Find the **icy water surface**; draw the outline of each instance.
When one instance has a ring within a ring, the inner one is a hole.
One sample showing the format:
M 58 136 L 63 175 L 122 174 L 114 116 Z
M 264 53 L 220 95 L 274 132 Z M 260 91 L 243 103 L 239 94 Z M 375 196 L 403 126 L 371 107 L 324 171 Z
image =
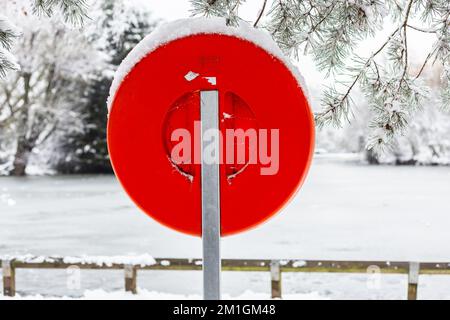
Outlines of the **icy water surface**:
M 450 261 L 450 167 L 370 167 L 342 160 L 318 158 L 303 188 L 285 210 L 266 224 L 247 233 L 223 239 L 222 256 L 228 258 L 267 258 L 393 260 L 422 261 Z M 153 221 L 134 207 L 113 176 L 59 176 L 55 177 L 0 178 L 0 254 L 73 255 L 116 255 L 149 253 L 156 257 L 201 257 L 201 243 L 198 239 L 171 231 Z M 405 277 L 383 276 L 381 290 L 369 290 L 366 285 L 367 276 L 285 274 L 284 291 L 294 293 L 316 291 L 331 298 L 400 298 L 404 296 Z M 67 290 L 65 271 L 18 271 L 18 290 L 27 293 L 78 295 L 83 289 L 100 287 L 113 289 L 122 288 L 122 272 L 107 272 L 84 271 L 81 290 Z M 201 293 L 201 274 L 197 272 L 143 272 L 139 277 L 139 285 L 150 290 L 179 293 Z M 239 294 L 248 289 L 258 292 L 267 292 L 269 288 L 269 274 L 251 273 L 224 273 L 224 292 Z M 421 284 L 424 297 L 450 297 L 450 293 L 435 288 L 450 288 L 450 277 L 427 277 Z M 55 286 L 43 285 L 50 274 L 58 279 Z

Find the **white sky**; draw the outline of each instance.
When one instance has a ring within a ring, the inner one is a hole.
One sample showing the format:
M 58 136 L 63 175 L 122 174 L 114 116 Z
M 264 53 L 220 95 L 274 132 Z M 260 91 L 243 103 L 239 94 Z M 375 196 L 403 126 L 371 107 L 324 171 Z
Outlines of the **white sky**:
M 155 17 L 164 19 L 165 20 L 172 20 L 189 17 L 189 12 L 190 4 L 188 0 L 148 0 L 148 5 L 153 11 Z

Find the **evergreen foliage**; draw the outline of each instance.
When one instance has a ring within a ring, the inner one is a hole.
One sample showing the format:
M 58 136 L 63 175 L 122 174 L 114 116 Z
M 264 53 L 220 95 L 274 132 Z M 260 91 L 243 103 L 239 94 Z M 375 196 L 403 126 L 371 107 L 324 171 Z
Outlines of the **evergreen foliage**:
M 127 0 L 101 0 L 91 5 L 87 19 L 81 2 L 73 8 L 76 19 L 68 19 L 68 10 L 73 1 L 55 1 L 31 3 L 27 0 L 18 0 L 12 3 L 8 0 L 0 0 L 5 13 L 18 27 L 14 27 L 5 17 L 2 30 L 8 30 L 9 38 L 1 43 L 13 53 L 5 51 L 11 64 L 19 70 L 6 73 L 0 81 L 0 162 L 0 174 L 25 175 L 30 164 L 45 170 L 55 170 L 62 173 L 104 173 L 111 172 L 106 140 L 107 107 L 106 102 L 115 70 L 131 49 L 155 27 L 156 21 L 150 17 L 149 8 Z M 68 27 L 67 22 L 83 27 L 75 29 Z
M 32 10 L 35 14 L 40 15 L 52 16 L 56 13 L 61 15 L 66 22 L 74 26 L 82 26 L 87 17 L 87 5 L 85 0 L 29 0 L 32 6 Z M 14 25 L 12 25 L 6 17 L 0 14 L 0 77 L 5 77 L 8 71 L 21 69 L 15 58 L 10 52 L 12 46 L 15 40 L 19 37 L 20 33 Z M 17 6 L 18 4 L 12 1 L 2 3 L 2 6 Z
M 76 131 L 64 137 L 59 144 L 59 160 L 56 166 L 57 172 L 68 173 L 108 173 L 112 172 L 106 141 L 107 111 L 106 103 L 115 70 L 133 47 L 156 27 L 156 22 L 145 8 L 141 10 L 134 6 L 127 6 L 123 0 L 100 0 L 91 10 L 96 13 L 91 15 L 91 19 L 97 21 L 85 30 L 93 44 L 108 57 L 109 65 L 109 70 L 98 70 L 90 75 L 90 84 L 83 96 L 87 102 L 83 105 L 81 114 L 83 115 L 84 131 Z
M 355 90 L 362 89 L 368 100 L 374 116 L 370 119 L 371 134 L 367 148 L 378 153 L 394 142 L 396 136 L 403 134 L 416 113 L 430 97 L 430 91 L 421 78 L 424 70 L 431 65 L 442 65 L 440 104 L 444 109 L 450 106 L 450 1 L 444 0 L 272 0 L 270 11 L 263 13 L 268 1 L 264 0 L 261 13 L 254 25 L 268 30 L 285 53 L 294 58 L 299 54 L 309 54 L 313 56 L 318 68 L 336 77 L 338 81 L 324 92 L 322 102 L 322 110 L 315 115 L 318 127 L 331 124 L 340 127 L 345 122 L 349 122 L 353 116 L 354 103 L 352 97 Z M 232 0 L 191 0 L 194 14 L 222 16 L 235 25 L 239 20 L 238 7 L 244 1 Z M 435 42 L 421 68 L 417 71 L 411 66 L 408 37 L 412 30 L 434 35 Z M 363 41 L 376 35 L 389 26 L 392 31 L 372 54 L 365 56 L 358 54 L 356 49 Z M 258 23 L 263 15 L 264 24 Z

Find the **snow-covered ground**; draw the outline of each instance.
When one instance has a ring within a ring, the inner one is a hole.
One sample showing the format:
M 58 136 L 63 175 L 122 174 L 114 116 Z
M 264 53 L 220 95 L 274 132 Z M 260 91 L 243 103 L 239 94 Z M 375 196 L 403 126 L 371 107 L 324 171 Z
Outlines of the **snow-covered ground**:
M 357 164 L 347 157 L 334 158 L 320 157 L 315 159 L 310 175 L 303 189 L 284 211 L 266 224 L 244 234 L 225 238 L 222 243 L 222 255 L 227 258 L 269 258 L 365 260 L 450 261 L 450 214 L 448 198 L 450 191 L 450 167 L 414 167 L 368 166 Z M 201 257 L 201 243 L 199 239 L 174 232 L 161 226 L 137 210 L 112 176 L 61 176 L 55 177 L 0 178 L 0 255 L 13 254 L 58 255 L 141 255 L 147 253 L 155 257 Z M 283 290 L 285 294 L 330 298 L 385 298 L 398 299 L 406 297 L 406 276 L 384 275 L 378 280 L 369 275 L 319 274 L 283 274 Z M 68 275 L 65 270 L 17 270 L 17 289 L 20 295 L 91 297 L 100 288 L 110 293 L 112 299 L 123 286 L 123 271 L 81 271 L 81 288 L 67 289 Z M 201 273 L 194 271 L 145 271 L 138 274 L 138 286 L 144 290 L 142 297 L 199 297 L 201 293 Z M 223 291 L 229 297 L 242 297 L 251 292 L 268 296 L 270 284 L 269 273 L 224 272 L 223 277 Z M 420 276 L 419 298 L 450 298 L 450 276 Z
M 201 300 L 203 296 L 196 294 L 190 294 L 186 295 L 165 293 L 140 289 L 137 294 L 133 294 L 123 291 L 125 290 L 111 291 L 109 292 L 102 289 L 98 289 L 94 290 L 86 290 L 81 297 L 61 296 L 44 296 L 39 294 L 22 296 L 17 294 L 14 298 L 0 296 L 0 300 L 23 300 L 21 299 L 30 300 L 99 300 Z M 270 299 L 270 293 L 255 293 L 251 291 L 246 291 L 238 296 L 231 296 L 226 294 L 221 297 L 224 300 L 266 300 Z M 282 298 L 286 300 L 325 300 L 325 298 L 314 292 L 313 293 L 299 294 L 287 294 Z

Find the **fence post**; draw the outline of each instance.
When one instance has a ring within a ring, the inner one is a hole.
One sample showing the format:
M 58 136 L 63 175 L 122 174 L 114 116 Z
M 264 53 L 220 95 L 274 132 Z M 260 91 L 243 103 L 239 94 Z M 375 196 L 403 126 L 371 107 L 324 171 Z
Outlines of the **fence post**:
M 408 284 L 408 291 L 407 296 L 408 300 L 417 300 L 417 296 L 418 284 L 420 267 L 420 263 L 416 262 L 411 262 L 409 263 Z
M 126 292 L 130 292 L 133 294 L 137 294 L 137 269 L 132 265 L 125 265 L 124 267 L 125 281 L 125 290 Z
M 11 261 L 7 260 L 2 260 L 3 285 L 3 295 L 5 296 L 14 297 L 15 295 L 15 269 Z
M 271 284 L 271 297 L 274 298 L 281 298 L 282 296 L 282 282 L 281 273 L 280 262 L 277 260 L 272 260 L 270 264 Z

